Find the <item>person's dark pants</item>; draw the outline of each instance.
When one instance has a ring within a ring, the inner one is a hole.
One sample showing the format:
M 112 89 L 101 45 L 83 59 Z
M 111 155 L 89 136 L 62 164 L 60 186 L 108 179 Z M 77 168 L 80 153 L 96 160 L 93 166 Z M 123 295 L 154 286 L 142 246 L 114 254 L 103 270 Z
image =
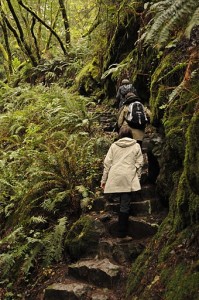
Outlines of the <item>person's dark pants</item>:
M 120 196 L 120 212 L 124 213 L 129 214 L 130 208 L 130 204 L 132 196 L 132 193 L 130 192 L 128 193 L 121 193 Z
M 133 193 L 121 193 L 120 196 L 120 208 L 118 220 L 118 237 L 122 237 L 120 238 L 126 237 L 128 230 L 128 222 L 130 209 L 130 205 L 132 194 Z

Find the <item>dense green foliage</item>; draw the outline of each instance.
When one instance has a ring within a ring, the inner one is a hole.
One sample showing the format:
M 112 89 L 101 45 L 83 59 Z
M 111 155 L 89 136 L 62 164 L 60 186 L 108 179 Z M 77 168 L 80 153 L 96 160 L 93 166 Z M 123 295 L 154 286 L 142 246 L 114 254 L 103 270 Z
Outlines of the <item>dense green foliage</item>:
M 47 89 L 41 85 L 31 89 L 27 87 L 1 89 L 1 110 L 5 112 L 1 114 L 0 133 L 1 146 L 0 153 L 0 185 L 1 193 L 0 198 L 1 206 L 0 210 L 1 230 L 1 247 L 3 251 L 0 256 L 0 263 L 2 272 L 1 283 L 5 287 L 7 280 L 11 289 L 13 280 L 23 281 L 38 265 L 48 267 L 51 263 L 63 260 L 63 240 L 72 219 L 77 219 L 81 213 L 81 201 L 88 199 L 90 204 L 98 194 L 98 188 L 101 171 L 101 159 L 109 142 L 102 138 L 97 120 L 97 112 L 89 112 L 89 106 L 96 105 L 91 103 L 84 97 L 72 95 L 54 84 L 51 88 Z M 103 142 L 104 147 L 100 147 Z

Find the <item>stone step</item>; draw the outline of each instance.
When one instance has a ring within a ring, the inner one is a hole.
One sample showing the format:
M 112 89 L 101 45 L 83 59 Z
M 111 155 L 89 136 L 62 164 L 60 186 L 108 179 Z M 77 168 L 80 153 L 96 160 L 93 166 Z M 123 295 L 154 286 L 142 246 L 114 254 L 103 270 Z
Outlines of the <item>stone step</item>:
M 70 280 L 70 281 L 63 283 L 55 283 L 49 286 L 45 289 L 44 294 L 43 300 L 96 300 L 112 300 L 110 299 L 116 300 L 117 298 L 112 291 L 106 288 L 104 288 L 100 289 L 95 286 L 85 283 Z
M 120 238 L 114 238 L 116 239 L 110 238 L 102 238 L 99 243 L 98 250 L 98 256 L 100 259 L 107 258 L 112 259 L 117 263 L 122 265 L 122 264 L 126 263 L 128 264 L 133 262 L 141 253 L 145 248 L 145 244 L 147 240 L 146 240 L 142 242 L 138 242 L 132 239 L 126 238 L 118 239 Z
M 160 203 L 158 199 L 157 198 L 153 198 L 155 199 L 146 200 L 139 202 L 135 202 L 131 203 L 131 215 L 140 215 L 147 214 L 151 215 L 152 213 L 160 211 L 161 209 Z
M 118 121 L 117 120 L 115 117 L 110 115 L 111 116 L 102 116 L 99 118 L 100 122 L 101 123 L 106 123 L 111 122 L 109 123 L 114 122 Z
M 137 215 L 144 215 L 149 214 L 149 215 L 153 213 L 161 210 L 161 207 L 158 199 L 152 199 L 150 200 L 146 200 L 138 202 L 132 202 L 130 205 L 130 215 L 136 216 Z M 119 202 L 115 203 L 107 203 L 105 206 L 105 211 L 113 212 L 118 213 L 119 211 L 120 206 Z
M 114 264 L 109 261 L 110 260 L 106 258 L 104 259 L 91 259 L 81 260 L 76 263 L 73 264 L 68 266 L 68 275 L 74 277 L 74 278 L 84 280 L 88 282 L 96 285 L 100 287 L 113 288 L 115 284 L 117 284 L 120 278 L 121 270 L 119 265 Z
M 146 221 L 143 219 L 130 216 L 129 219 L 128 232 L 127 234 L 135 240 L 139 240 L 147 238 L 153 236 L 157 231 L 159 227 L 160 226 L 156 223 L 150 223 Z M 117 217 L 113 217 L 110 221 L 106 223 L 106 226 L 108 231 L 112 237 L 117 237 L 118 231 L 118 219 Z
M 88 295 L 92 289 L 89 285 L 82 283 L 77 284 L 77 283 L 72 282 L 70 283 L 55 283 L 46 288 L 44 294 L 44 300 L 66 300 L 64 299 L 73 300 L 80 300 L 78 299 L 86 300 L 88 296 Z

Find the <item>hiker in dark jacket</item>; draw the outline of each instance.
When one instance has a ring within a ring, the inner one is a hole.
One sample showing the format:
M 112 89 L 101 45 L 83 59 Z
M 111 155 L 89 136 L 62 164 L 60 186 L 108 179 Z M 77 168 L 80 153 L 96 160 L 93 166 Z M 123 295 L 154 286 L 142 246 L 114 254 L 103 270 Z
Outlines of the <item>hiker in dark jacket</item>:
M 116 96 L 117 107 L 120 109 L 122 106 L 125 100 L 125 95 L 126 97 L 127 93 L 131 92 L 137 95 L 136 89 L 134 88 L 133 84 L 130 83 L 128 79 L 123 79 L 122 82 L 122 84 L 118 89 Z
M 141 188 L 140 184 L 141 170 L 143 163 L 143 157 L 140 146 L 133 137 L 131 130 L 128 128 L 122 128 L 119 133 L 118 138 L 120 138 L 111 145 L 107 154 L 104 161 L 104 168 L 103 175 L 101 181 L 101 186 L 105 193 L 115 193 L 120 195 L 120 209 L 118 223 L 118 237 L 124 238 L 127 234 L 129 213 L 130 209 L 130 203 L 132 196 L 132 192 L 139 191 Z

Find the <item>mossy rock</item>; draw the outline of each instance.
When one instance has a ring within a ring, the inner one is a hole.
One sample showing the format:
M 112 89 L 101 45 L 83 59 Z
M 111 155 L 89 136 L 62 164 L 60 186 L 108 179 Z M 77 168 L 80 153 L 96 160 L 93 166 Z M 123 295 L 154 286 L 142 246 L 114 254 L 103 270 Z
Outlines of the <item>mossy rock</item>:
M 91 96 L 97 93 L 98 95 L 101 89 L 101 80 L 99 75 L 100 73 L 100 69 L 98 63 L 96 59 L 94 59 L 94 60 L 86 65 L 81 71 L 76 78 L 76 82 L 77 88 L 80 94 L 86 96 Z
M 127 284 L 127 293 L 128 299 L 145 300 L 163 299 L 168 300 L 178 299 L 179 300 L 198 300 L 198 290 L 199 268 L 198 255 L 196 251 L 198 240 L 199 226 L 197 225 L 192 226 L 191 230 L 188 228 L 178 234 L 177 239 L 175 232 L 171 230 L 170 222 L 169 218 L 158 234 L 160 239 L 154 238 L 143 253 L 138 258 L 132 266 L 131 272 L 130 272 Z
M 101 232 L 103 232 L 104 228 L 100 221 L 98 221 L 89 216 L 83 216 L 77 221 L 76 221 L 70 229 L 66 237 L 65 242 L 65 249 L 69 254 L 72 259 L 77 259 L 87 254 L 89 255 L 95 253 L 95 252 L 97 248 Z

